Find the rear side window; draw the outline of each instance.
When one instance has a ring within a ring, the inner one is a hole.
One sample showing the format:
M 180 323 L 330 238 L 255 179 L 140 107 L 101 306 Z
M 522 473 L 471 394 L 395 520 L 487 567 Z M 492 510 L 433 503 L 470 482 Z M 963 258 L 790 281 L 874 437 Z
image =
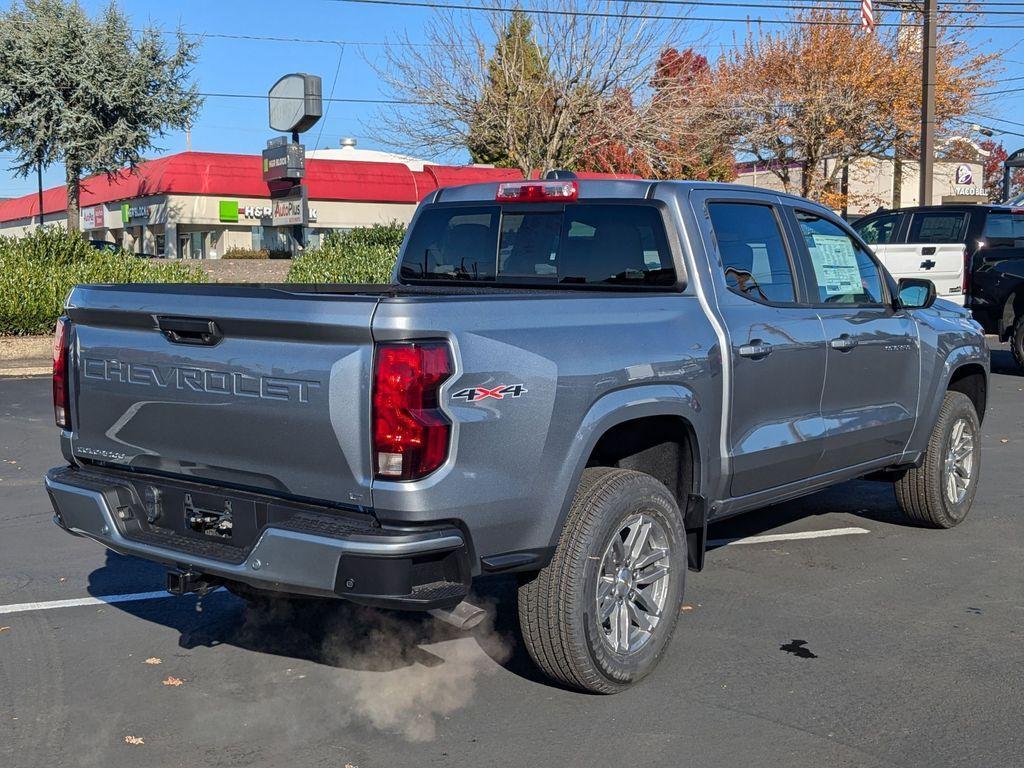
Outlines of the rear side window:
M 951 212 L 925 212 L 912 214 L 908 243 L 919 244 L 944 244 L 964 242 L 966 234 L 967 213 Z
M 865 221 L 856 222 L 851 226 L 866 243 L 873 245 L 891 243 L 897 232 L 904 214 L 896 213 L 877 216 Z
M 988 246 L 997 248 L 1002 247 L 1024 247 L 1024 213 L 989 213 L 985 221 L 982 237 Z
M 752 300 L 773 303 L 790 303 L 796 300 L 792 269 L 776 213 L 770 205 L 751 203 L 720 203 L 708 203 L 708 210 L 725 274 L 726 284 L 730 290 Z
M 659 209 L 651 205 L 580 203 L 551 208 L 546 206 L 532 210 L 521 205 L 441 206 L 424 209 L 416 222 L 403 256 L 399 277 L 406 281 L 460 281 L 516 284 L 673 286 L 677 278 Z

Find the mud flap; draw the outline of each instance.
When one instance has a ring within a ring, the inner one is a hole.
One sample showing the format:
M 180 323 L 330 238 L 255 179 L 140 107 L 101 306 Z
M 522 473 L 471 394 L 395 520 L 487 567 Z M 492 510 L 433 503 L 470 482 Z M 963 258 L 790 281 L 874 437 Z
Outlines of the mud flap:
M 688 564 L 689 570 L 698 572 L 703 570 L 706 549 L 707 535 L 706 498 L 701 495 L 691 493 L 687 498 L 687 504 L 684 519 L 684 525 L 686 533 Z

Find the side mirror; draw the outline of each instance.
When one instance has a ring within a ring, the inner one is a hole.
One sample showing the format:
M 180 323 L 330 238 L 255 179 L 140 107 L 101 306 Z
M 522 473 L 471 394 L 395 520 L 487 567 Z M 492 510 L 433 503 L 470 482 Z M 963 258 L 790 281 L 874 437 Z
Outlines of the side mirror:
M 935 301 L 937 296 L 935 286 L 930 280 L 918 278 L 901 278 L 898 283 L 897 300 L 896 299 L 897 309 L 925 309 L 931 307 Z

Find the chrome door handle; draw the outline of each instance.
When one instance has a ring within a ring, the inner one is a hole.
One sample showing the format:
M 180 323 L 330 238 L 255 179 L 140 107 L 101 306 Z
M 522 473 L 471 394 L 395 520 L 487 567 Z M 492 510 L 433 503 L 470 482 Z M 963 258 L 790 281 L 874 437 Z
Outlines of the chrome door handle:
M 756 338 L 749 344 L 741 346 L 737 352 L 740 356 L 758 360 L 766 357 L 772 352 L 772 345 L 764 342 Z
M 830 346 L 834 349 L 845 352 L 853 349 L 858 343 L 856 339 L 847 334 L 843 334 L 838 337 L 830 341 Z

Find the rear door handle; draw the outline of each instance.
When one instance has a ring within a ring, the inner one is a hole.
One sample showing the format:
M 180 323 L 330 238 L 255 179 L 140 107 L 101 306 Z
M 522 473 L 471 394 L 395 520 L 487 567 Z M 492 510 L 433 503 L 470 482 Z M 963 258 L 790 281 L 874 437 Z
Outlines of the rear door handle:
M 194 345 L 214 346 L 222 339 L 223 335 L 214 321 L 210 320 L 191 318 L 160 316 L 156 318 L 158 328 L 171 343 Z
M 935 254 L 937 250 L 935 246 L 927 246 L 922 248 L 922 256 L 930 256 Z
M 830 346 L 834 349 L 845 352 L 851 350 L 858 345 L 858 340 L 845 333 L 830 341 Z
M 738 351 L 739 356 L 757 360 L 767 357 L 772 352 L 772 345 L 764 342 L 759 339 L 754 339 L 749 344 L 741 346 Z

